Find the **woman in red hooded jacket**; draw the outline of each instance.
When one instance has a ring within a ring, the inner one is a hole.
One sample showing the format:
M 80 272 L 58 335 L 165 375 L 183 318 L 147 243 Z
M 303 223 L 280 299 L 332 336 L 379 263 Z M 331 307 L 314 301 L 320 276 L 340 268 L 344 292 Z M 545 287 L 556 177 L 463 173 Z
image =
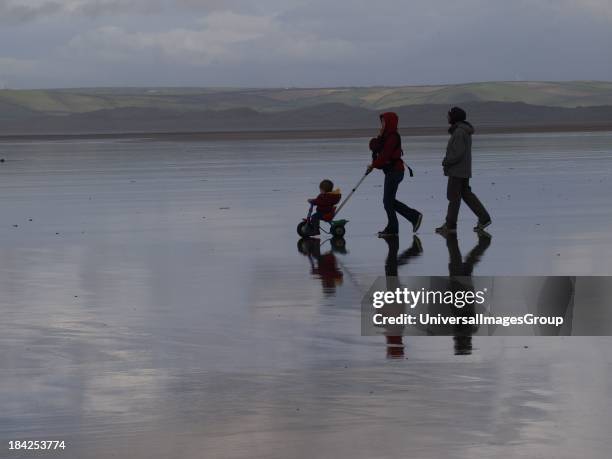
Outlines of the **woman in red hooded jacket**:
M 379 237 L 397 236 L 399 230 L 397 212 L 412 223 L 414 232 L 418 232 L 422 219 L 422 214 L 418 211 L 409 207 L 396 199 L 398 187 L 404 176 L 405 167 L 402 158 L 401 138 L 398 132 L 398 117 L 396 113 L 387 112 L 380 115 L 381 129 L 378 137 L 371 139 L 370 144 L 373 161 L 368 167 L 367 174 L 375 168 L 381 170 L 385 173 L 383 203 L 388 219 L 387 226 L 378 233 Z

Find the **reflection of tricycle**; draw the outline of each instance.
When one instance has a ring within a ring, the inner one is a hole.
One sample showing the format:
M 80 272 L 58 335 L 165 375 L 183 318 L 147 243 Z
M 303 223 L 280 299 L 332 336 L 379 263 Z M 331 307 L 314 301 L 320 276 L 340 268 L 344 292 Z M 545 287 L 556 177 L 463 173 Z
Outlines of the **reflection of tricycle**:
M 308 238 L 302 238 L 298 241 L 297 245 L 298 251 L 304 255 L 311 255 L 317 251 L 328 242 L 330 243 L 331 252 L 340 254 L 345 255 L 347 252 L 345 239 L 338 237 L 327 239 L 320 243 L 318 239 Z
M 346 231 L 345 226 L 348 221 L 344 219 L 334 220 L 334 219 L 338 214 L 364 180 L 368 174 L 368 172 L 365 173 L 349 194 L 329 218 L 324 218 L 320 220 L 329 224 L 329 230 L 324 230 L 319 224 L 319 228 L 314 228 L 312 224 L 312 219 L 313 205 L 311 205 L 308 213 L 305 219 L 300 222 L 297 227 L 297 233 L 302 237 L 310 237 L 319 234 L 319 230 L 323 231 L 333 237 L 339 238 L 344 236 Z

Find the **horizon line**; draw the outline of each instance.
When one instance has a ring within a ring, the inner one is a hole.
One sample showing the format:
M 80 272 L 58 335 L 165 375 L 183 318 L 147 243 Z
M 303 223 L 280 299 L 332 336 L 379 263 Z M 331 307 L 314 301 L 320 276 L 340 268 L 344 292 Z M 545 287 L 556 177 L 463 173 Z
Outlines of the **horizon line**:
M 222 90 L 230 91 L 251 90 L 312 90 L 335 89 L 339 90 L 344 89 L 382 89 L 405 88 L 440 87 L 459 86 L 465 86 L 487 84 L 527 84 L 532 83 L 547 84 L 595 83 L 604 84 L 612 84 L 612 80 L 587 80 L 573 79 L 571 80 L 496 80 L 474 81 L 458 83 L 414 84 L 386 85 L 365 85 L 311 86 L 220 86 L 213 85 L 207 86 L 177 85 L 149 85 L 135 86 L 131 85 L 123 86 L 119 85 L 101 86 L 71 86 L 19 88 L 0 88 L 0 91 L 51 91 L 84 90 L 137 89 L 146 90 L 177 89 L 193 89 Z

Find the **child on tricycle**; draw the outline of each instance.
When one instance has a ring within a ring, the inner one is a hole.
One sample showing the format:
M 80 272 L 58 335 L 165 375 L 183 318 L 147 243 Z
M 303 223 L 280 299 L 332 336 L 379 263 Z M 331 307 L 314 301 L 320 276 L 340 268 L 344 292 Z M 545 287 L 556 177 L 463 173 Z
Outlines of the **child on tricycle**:
M 344 226 L 346 220 L 336 222 L 332 221 L 336 211 L 336 205 L 341 201 L 341 193 L 339 189 L 335 189 L 332 180 L 326 179 L 320 182 L 319 188 L 320 194 L 315 198 L 306 200 L 310 205 L 310 209 L 306 218 L 298 226 L 297 230 L 299 235 L 303 237 L 315 236 L 320 234 L 320 222 L 324 221 L 330 224 L 330 234 L 337 237 L 344 235 Z M 316 211 L 312 211 L 316 205 Z

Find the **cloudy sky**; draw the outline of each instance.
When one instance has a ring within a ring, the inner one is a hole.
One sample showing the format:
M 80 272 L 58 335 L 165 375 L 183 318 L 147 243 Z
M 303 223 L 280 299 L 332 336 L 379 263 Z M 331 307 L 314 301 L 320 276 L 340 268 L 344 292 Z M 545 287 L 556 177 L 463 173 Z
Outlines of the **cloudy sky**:
M 562 80 L 583 79 L 612 80 L 612 0 L 254 0 L 0 0 L 0 86 L 12 88 L 96 86 L 325 86 L 422 84 L 499 80 Z

